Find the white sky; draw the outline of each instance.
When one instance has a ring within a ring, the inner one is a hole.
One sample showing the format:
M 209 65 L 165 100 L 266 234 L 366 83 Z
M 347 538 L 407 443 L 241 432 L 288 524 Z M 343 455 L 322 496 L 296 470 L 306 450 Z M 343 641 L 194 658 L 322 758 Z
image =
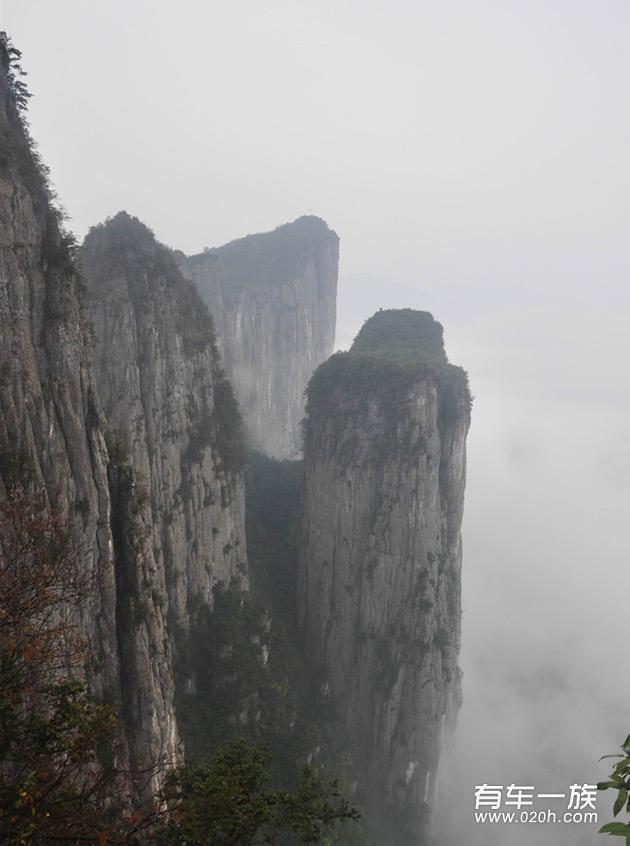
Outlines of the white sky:
M 343 238 L 344 269 L 411 276 L 437 273 L 455 263 L 461 277 L 489 251 L 500 253 L 582 246 L 584 241 L 610 247 L 625 239 L 630 209 L 630 176 L 626 163 L 630 140 L 628 109 L 630 5 L 626 0 L 441 0 L 383 1 L 237 0 L 108 0 L 4 0 L 5 25 L 22 51 L 35 98 L 31 108 L 33 127 L 78 232 L 124 206 L 151 224 L 162 239 L 189 251 L 274 226 L 309 210 L 326 218 Z
M 468 368 L 476 400 L 471 431 L 465 532 L 464 627 L 465 705 L 447 792 L 466 813 L 446 813 L 446 846 L 593 842 L 592 830 L 558 827 L 552 833 L 470 827 L 471 783 L 537 779 L 546 793 L 591 776 L 596 760 L 630 732 L 629 617 L 624 605 L 629 594 L 630 442 L 628 385 L 630 290 L 630 8 L 629 0 L 266 0 L 181 0 L 177 3 L 160 0 L 4 0 L 4 25 L 22 51 L 32 92 L 31 124 L 77 234 L 122 208 L 144 220 L 164 242 L 191 252 L 274 226 L 309 212 L 323 216 L 342 238 L 339 342 L 346 345 L 365 317 L 380 305 L 428 308 L 444 323 L 450 358 Z

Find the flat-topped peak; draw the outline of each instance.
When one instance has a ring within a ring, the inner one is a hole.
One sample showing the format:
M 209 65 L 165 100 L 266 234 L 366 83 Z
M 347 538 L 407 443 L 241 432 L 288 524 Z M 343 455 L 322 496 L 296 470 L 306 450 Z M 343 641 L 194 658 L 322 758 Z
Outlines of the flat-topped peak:
M 252 248 L 256 244 L 267 242 L 275 244 L 281 243 L 286 239 L 298 239 L 302 237 L 310 238 L 325 237 L 332 237 L 338 241 L 338 236 L 323 219 L 315 215 L 302 215 L 293 221 L 278 225 L 272 230 L 256 233 L 252 233 L 233 240 L 219 247 L 205 247 L 204 253 L 228 252 L 234 249 L 240 249 L 248 246 Z
M 443 364 L 447 363 L 443 340 L 443 326 L 428 312 L 406 308 L 380 310 L 366 321 L 357 335 L 351 348 L 351 353 L 365 353 L 385 358 L 399 363 L 412 362 L 421 357 L 425 359 L 429 358 Z
M 316 260 L 323 249 L 338 257 L 339 237 L 319 216 L 306 215 L 267 232 L 251 234 L 215 248 L 208 248 L 201 254 L 190 258 L 193 263 L 200 261 L 203 256 L 215 256 L 219 258 L 227 297 L 235 296 L 244 288 L 254 291 L 274 286 L 300 276 L 309 260 Z

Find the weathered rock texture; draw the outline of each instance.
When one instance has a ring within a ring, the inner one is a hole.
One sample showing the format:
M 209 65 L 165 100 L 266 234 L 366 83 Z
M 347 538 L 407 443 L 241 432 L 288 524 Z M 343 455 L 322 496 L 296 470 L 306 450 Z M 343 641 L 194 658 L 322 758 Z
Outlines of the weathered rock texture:
M 44 498 L 43 504 L 76 522 L 77 541 L 86 573 L 101 573 L 99 588 L 84 611 L 84 623 L 94 658 L 84 668 L 93 692 L 117 698 L 120 694 L 115 585 L 107 564 L 113 556 L 107 471 L 109 461 L 91 367 L 87 320 L 79 296 L 80 283 L 74 267 L 72 242 L 60 231 L 59 216 L 52 206 L 44 169 L 35 153 L 18 111 L 6 43 L 0 43 L 0 496 L 4 499 L 15 485 Z
M 295 458 L 301 451 L 300 423 L 303 416 L 303 394 L 313 370 L 332 353 L 335 333 L 339 239 L 320 218 L 306 215 L 269 233 L 253 235 L 189 258 L 185 272 L 194 280 L 214 319 L 227 373 L 236 390 L 251 445 L 275 458 Z
M 89 310 L 94 336 L 94 364 L 98 389 L 108 423 L 108 442 L 113 459 L 110 474 L 113 501 L 118 581 L 117 625 L 119 631 L 125 724 L 142 757 L 158 748 L 177 757 L 178 732 L 175 711 L 175 674 L 189 693 L 196 681 L 186 670 L 187 636 L 198 609 L 212 604 L 212 589 L 217 583 L 247 585 L 241 421 L 233 392 L 222 370 L 211 318 L 193 285 L 182 276 L 170 251 L 158 242 L 142 223 L 123 212 L 88 233 L 82 252 Z
M 364 325 L 349 353 L 337 353 L 317 370 L 309 386 L 304 451 L 305 481 L 301 526 L 298 613 L 307 655 L 313 665 L 325 671 L 328 689 L 336 704 L 358 785 L 357 797 L 375 820 L 381 846 L 422 843 L 436 778 L 443 727 L 457 712 L 460 696 L 459 688 L 461 525 L 465 478 L 465 441 L 469 424 L 470 401 L 465 372 L 448 364 L 442 344 L 442 328 L 427 312 L 381 310 Z
M 192 689 L 195 679 L 186 673 L 186 636 L 196 609 L 210 603 L 215 583 L 247 582 L 244 530 L 243 447 L 240 420 L 232 390 L 222 371 L 210 317 L 193 285 L 181 276 L 172 257 L 139 222 L 123 215 L 92 231 L 83 250 L 89 293 L 90 316 L 85 311 L 73 240 L 62 232 L 43 168 L 21 119 L 6 45 L 0 45 L 0 441 L 0 496 L 6 497 L 15 485 L 44 496 L 44 504 L 73 520 L 83 569 L 96 575 L 95 590 L 82 612 L 90 649 L 84 672 L 92 693 L 122 703 L 129 764 L 144 767 L 161 756 L 175 762 L 181 757 L 176 711 L 176 674 Z M 105 421 L 99 388 L 110 418 Z

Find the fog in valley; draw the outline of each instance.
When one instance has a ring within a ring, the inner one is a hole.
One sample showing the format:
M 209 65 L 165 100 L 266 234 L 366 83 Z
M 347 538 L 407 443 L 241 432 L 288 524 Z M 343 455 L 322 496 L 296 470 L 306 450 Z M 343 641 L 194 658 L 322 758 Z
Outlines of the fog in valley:
M 510 826 L 473 824 L 473 786 L 477 784 L 534 785 L 539 792 L 568 794 L 570 785 L 604 778 L 607 762 L 596 763 L 601 754 L 615 752 L 627 733 L 630 684 L 624 671 L 624 645 L 630 631 L 623 604 L 627 550 L 622 527 L 628 514 L 630 440 L 626 423 L 630 404 L 623 371 L 630 352 L 625 324 L 630 303 L 619 266 L 616 284 L 594 291 L 591 303 L 581 294 L 598 275 L 597 262 L 607 258 L 598 253 L 590 267 L 572 267 L 575 297 L 552 284 L 535 304 L 525 278 L 519 295 L 516 285 L 483 297 L 484 279 L 468 287 L 429 284 L 420 293 L 370 277 L 349 277 L 341 284 L 341 316 L 348 338 L 360 322 L 359 309 L 344 299 L 344 289 L 355 294 L 359 284 L 369 289 L 367 313 L 393 299 L 431 309 L 445 323 L 447 348 L 453 361 L 466 361 L 475 398 L 472 425 L 468 441 L 468 475 L 464 538 L 462 667 L 464 672 L 464 704 L 451 750 L 443 762 L 439 800 L 441 843 L 503 844 L 596 843 L 595 826 L 558 824 L 551 835 L 544 825 Z M 566 803 L 549 801 L 543 807 L 564 811 Z M 600 813 L 610 810 L 606 794 L 599 798 Z
M 628 525 L 630 499 L 630 394 L 628 387 L 630 288 L 630 53 L 630 6 L 623 0 L 514 0 L 357 2 L 350 0 L 184 3 L 4 0 L 4 26 L 22 51 L 33 93 L 30 124 L 78 236 L 83 237 L 90 225 L 124 208 L 150 225 L 161 241 L 191 253 L 311 213 L 322 217 L 342 238 L 336 348 L 347 348 L 366 318 L 382 307 L 428 309 L 444 326 L 448 359 L 468 370 L 473 398 L 464 522 L 462 669 L 464 704 L 441 764 L 436 843 L 499 846 L 602 843 L 594 825 L 475 825 L 473 791 L 476 784 L 535 785 L 537 792 L 568 793 L 570 785 L 596 782 L 608 771 L 598 757 L 615 750 L 630 730 Z M 598 796 L 599 826 L 611 818 L 609 793 Z M 567 803 L 549 801 L 537 806 L 565 811 Z

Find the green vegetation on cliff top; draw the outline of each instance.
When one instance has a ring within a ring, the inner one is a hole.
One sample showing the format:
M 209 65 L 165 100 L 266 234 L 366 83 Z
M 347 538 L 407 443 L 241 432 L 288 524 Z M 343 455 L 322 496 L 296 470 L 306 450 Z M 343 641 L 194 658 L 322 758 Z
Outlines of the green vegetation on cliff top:
M 338 352 L 317 368 L 307 388 L 307 413 L 330 410 L 338 404 L 340 394 L 358 400 L 374 399 L 397 404 L 406 396 L 414 382 L 425 376 L 435 380 L 441 393 L 445 414 L 460 404 L 469 410 L 471 401 L 466 371 L 448 362 L 443 343 L 443 328 L 430 313 L 408 309 L 379 311 L 365 322 L 349 351 Z
M 432 363 L 436 368 L 448 363 L 444 349 L 442 325 L 434 319 L 430 313 L 408 309 L 389 309 L 379 311 L 366 321 L 357 335 L 350 351 L 356 354 L 367 354 L 380 357 L 396 363 Z

